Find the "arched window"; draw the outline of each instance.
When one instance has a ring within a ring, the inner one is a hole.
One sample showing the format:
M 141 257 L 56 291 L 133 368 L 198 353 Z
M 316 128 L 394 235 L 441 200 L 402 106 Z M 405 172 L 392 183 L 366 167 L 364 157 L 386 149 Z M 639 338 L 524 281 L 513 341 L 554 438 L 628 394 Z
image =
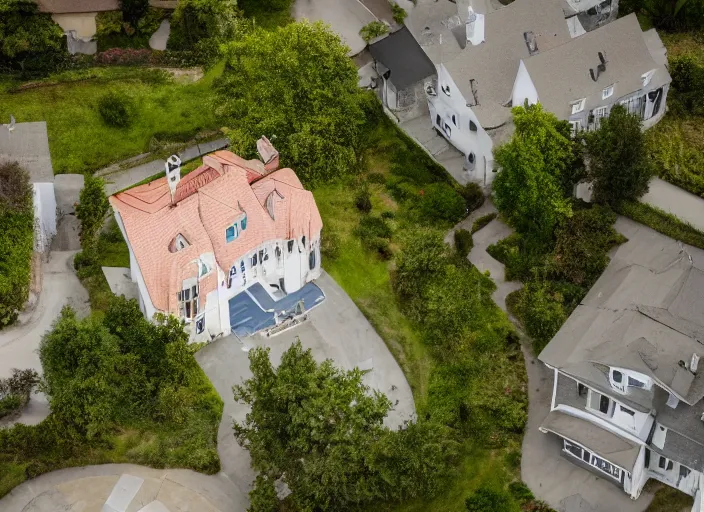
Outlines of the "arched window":
M 469 125 L 470 132 L 471 131 L 476 132 L 477 130 L 477 126 L 474 122 L 470 120 Z
M 452 121 L 455 126 L 457 126 L 456 116 L 454 113 L 452 116 Z
M 316 258 L 315 249 L 314 249 L 310 251 L 309 258 L 309 266 L 310 270 L 313 270 L 315 268 L 316 262 Z

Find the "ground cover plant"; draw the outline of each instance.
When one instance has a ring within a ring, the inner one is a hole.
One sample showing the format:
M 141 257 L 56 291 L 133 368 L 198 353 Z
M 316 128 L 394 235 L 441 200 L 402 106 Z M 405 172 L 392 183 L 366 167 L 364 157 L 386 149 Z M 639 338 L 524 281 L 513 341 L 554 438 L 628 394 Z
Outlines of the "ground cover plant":
M 32 188 L 27 172 L 16 163 L 0 164 L 0 329 L 14 322 L 28 298 L 31 275 L 31 261 L 33 250 L 34 216 Z
M 172 317 L 152 323 L 145 320 L 136 302 L 114 297 L 102 320 L 91 317 L 81 320 L 67 306 L 40 344 L 40 355 L 43 371 L 42 391 L 48 396 L 51 414 L 37 426 L 18 425 L 0 431 L 0 497 L 24 480 L 59 468 L 111 462 L 128 462 L 159 467 L 184 467 L 207 473 L 217 472 L 220 466 L 216 446 L 218 425 L 222 411 L 222 401 L 196 362 L 187 343 L 187 336 L 180 321 Z
M 126 68 L 91 69 L 64 73 L 50 77 L 44 86 L 18 90 L 16 83 L 0 80 L 0 119 L 8 120 L 11 113 L 19 122 L 46 121 L 54 173 L 90 173 L 113 163 L 147 151 L 153 138 L 182 141 L 219 128 L 210 103 L 213 97 L 212 81 L 223 69 L 216 66 L 207 73 L 205 77 L 194 83 L 179 83 L 164 71 Z M 128 128 L 108 126 L 100 114 L 99 101 L 109 91 L 126 97 L 137 106 L 139 113 Z

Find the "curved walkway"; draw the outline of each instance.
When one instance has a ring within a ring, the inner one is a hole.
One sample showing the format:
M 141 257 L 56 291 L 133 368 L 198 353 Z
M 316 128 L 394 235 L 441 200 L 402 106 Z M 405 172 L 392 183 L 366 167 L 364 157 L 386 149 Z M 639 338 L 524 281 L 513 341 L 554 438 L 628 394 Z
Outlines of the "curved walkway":
M 85 511 L 124 512 L 243 512 L 246 508 L 241 495 L 234 493 L 231 484 L 220 476 L 209 476 L 188 470 L 158 470 L 130 464 L 107 464 L 60 470 L 43 475 L 19 485 L 9 494 L 0 500 L 0 509 L 4 512 L 81 512 Z

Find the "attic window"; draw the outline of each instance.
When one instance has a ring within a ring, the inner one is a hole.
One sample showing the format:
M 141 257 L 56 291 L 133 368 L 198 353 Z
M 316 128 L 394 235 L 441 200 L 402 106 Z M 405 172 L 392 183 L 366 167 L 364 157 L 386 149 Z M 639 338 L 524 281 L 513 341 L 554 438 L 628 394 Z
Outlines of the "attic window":
M 571 107 L 571 114 L 576 114 L 583 111 L 585 107 L 586 99 L 587 98 L 583 98 L 581 99 L 570 103 Z
M 239 225 L 240 224 L 236 223 L 226 228 L 226 242 L 229 243 L 233 241 L 238 238 L 239 234 Z
M 168 248 L 171 253 L 175 253 L 184 249 L 190 245 L 186 238 L 181 234 L 179 233 L 170 243 Z
M 612 96 L 614 91 L 614 85 L 612 84 L 602 90 L 602 100 L 606 99 Z
M 644 87 L 648 86 L 652 79 L 656 70 L 653 69 L 641 75 L 642 82 L 642 86 Z

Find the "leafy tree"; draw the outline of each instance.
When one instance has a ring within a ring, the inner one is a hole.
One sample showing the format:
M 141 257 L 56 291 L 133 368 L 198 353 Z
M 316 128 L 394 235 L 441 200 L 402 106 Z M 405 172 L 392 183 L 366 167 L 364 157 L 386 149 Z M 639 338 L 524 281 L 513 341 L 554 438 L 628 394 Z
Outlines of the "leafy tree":
M 704 27 L 704 3 L 699 0 L 621 0 L 619 7 L 621 13 L 626 14 L 634 12 L 647 16 L 653 23 L 656 27 L 671 30 L 690 30 Z
M 176 8 L 171 19 L 171 31 L 167 45 L 169 49 L 178 50 L 197 50 L 212 57 L 219 54 L 219 45 L 236 37 L 242 28 L 236 0 L 179 0 Z
M 0 64 L 5 63 L 15 68 L 45 67 L 50 70 L 52 61 L 58 60 L 59 54 L 66 54 L 64 47 L 63 30 L 54 22 L 49 14 L 39 13 L 37 4 L 32 0 L 0 0 Z
M 550 341 L 567 319 L 568 315 L 563 305 L 564 298 L 562 294 L 553 289 L 550 282 L 541 280 L 529 281 L 520 291 L 516 292 L 515 304 L 512 308 L 521 320 L 528 334 L 534 341 L 536 354 Z
M 467 214 L 467 205 L 465 199 L 448 183 L 439 182 L 429 184 L 421 190 L 421 197 L 417 204 L 418 210 L 422 216 L 422 220 L 426 222 L 443 221 L 454 223 L 462 219 Z
M 263 134 L 268 135 L 278 148 L 285 164 L 294 167 L 300 178 L 308 183 L 329 179 L 352 170 L 355 165 L 361 127 L 364 122 L 364 114 L 360 107 L 361 95 L 357 87 L 357 70 L 347 55 L 348 49 L 333 32 L 322 23 L 299 22 L 271 31 L 257 29 L 239 41 L 232 42 L 226 47 L 227 65 L 217 87 L 220 105 L 217 112 L 229 127 L 227 131 L 234 151 L 244 156 L 255 157 L 255 142 Z
M 81 226 L 79 235 L 82 247 L 89 259 L 95 256 L 95 251 L 99 233 L 109 209 L 109 203 L 104 191 L 104 183 L 102 179 L 88 174 L 85 178 L 84 186 L 79 195 L 79 202 L 76 206 L 76 215 L 80 222 Z
M 489 488 L 481 487 L 465 501 L 467 512 L 512 512 L 513 508 L 511 499 L 509 494 L 505 492 L 498 492 Z
M 593 201 L 617 206 L 621 201 L 637 199 L 647 192 L 649 181 L 653 174 L 653 169 L 647 153 L 644 134 L 641 128 L 641 120 L 634 114 L 629 114 L 623 105 L 615 105 L 607 118 L 602 119 L 599 129 L 587 134 L 587 156 L 589 164 L 589 175 L 593 184 Z
M 370 389 L 362 383 L 363 374 L 360 370 L 342 371 L 334 367 L 329 359 L 318 365 L 309 350 L 304 350 L 297 340 L 283 355 L 280 366 L 274 369 L 269 358 L 269 349 L 258 348 L 249 352 L 250 366 L 253 377 L 233 388 L 235 399 L 250 405 L 251 411 L 243 422 L 236 422 L 233 427 L 238 442 L 249 449 L 253 466 L 262 475 L 252 493 L 268 507 L 271 502 L 271 481 L 282 478 L 291 490 L 293 503 L 300 510 L 351 510 L 380 499 L 393 499 L 435 492 L 439 479 L 447 474 L 448 460 L 456 455 L 456 445 L 445 440 L 444 434 L 425 426 L 409 426 L 409 430 L 401 433 L 391 432 L 383 426 L 383 420 L 392 405 L 386 396 Z
M 516 129 L 511 141 L 495 149 L 495 160 L 501 169 L 494 181 L 493 186 L 495 203 L 499 211 L 518 232 L 542 242 L 549 242 L 558 223 L 571 215 L 570 201 L 565 192 L 564 177 L 571 174 L 574 161 L 573 142 L 562 132 L 561 124 L 553 114 L 546 112 L 538 104 L 525 107 L 514 107 L 513 112 Z

